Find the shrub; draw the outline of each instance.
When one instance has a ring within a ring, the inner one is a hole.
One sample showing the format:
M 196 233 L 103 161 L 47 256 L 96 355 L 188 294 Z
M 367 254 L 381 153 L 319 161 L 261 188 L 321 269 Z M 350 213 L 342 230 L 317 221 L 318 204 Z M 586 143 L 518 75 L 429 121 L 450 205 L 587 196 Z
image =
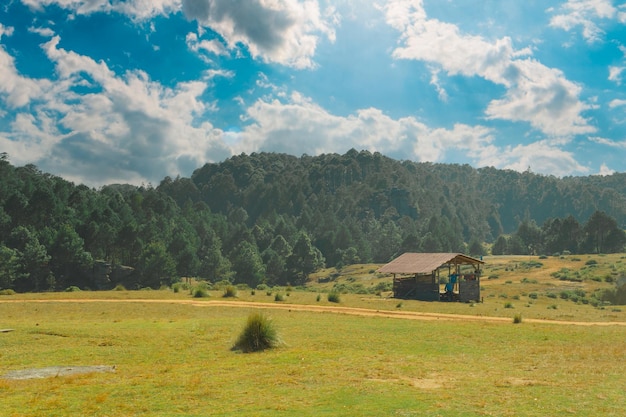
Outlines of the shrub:
M 340 303 L 340 293 L 338 292 L 333 291 L 329 293 L 328 294 L 327 298 L 329 302 L 338 303 Z
M 509 309 L 510 309 L 514 308 L 512 303 L 511 302 L 507 302 L 504 304 L 504 308 Z
M 12 289 L 3 289 L 1 290 L 0 291 L 0 295 L 14 295 L 16 294 L 14 290 Z
M 548 306 L 548 309 L 554 309 L 554 310 L 558 309 L 558 306 L 555 304 L 551 304 L 553 305 Z
M 266 291 L 270 288 L 267 285 L 262 283 L 262 284 L 257 285 L 256 289 L 260 291 Z
M 593 259 L 591 259 L 587 261 L 586 260 L 585 265 L 590 266 L 594 266 L 598 264 L 597 260 Z
M 276 329 L 272 321 L 262 314 L 257 312 L 250 315 L 245 326 L 231 350 L 237 350 L 245 353 L 262 351 L 268 349 L 278 346 L 280 342 Z
M 235 286 L 229 285 L 224 288 L 223 298 L 232 298 L 237 297 L 237 289 Z
M 321 294 L 318 294 L 316 298 L 316 300 L 318 303 L 321 299 Z
M 549 298 L 555 299 L 556 297 L 557 299 L 557 294 L 550 292 L 545 295 Z
M 199 286 L 193 289 L 193 297 L 196 298 L 205 298 L 210 296 L 205 286 Z
M 82 290 L 79 287 L 75 286 L 71 286 L 67 288 L 66 287 L 65 292 L 77 292 Z
M 400 309 L 401 307 L 402 309 L 403 303 L 404 302 L 399 302 L 396 306 L 396 308 Z
M 252 289 L 250 292 L 251 296 L 254 296 L 256 293 L 255 289 Z
M 513 323 L 516 324 L 522 323 L 522 317 L 521 313 L 517 313 L 519 314 L 515 314 L 513 318 Z
M 123 284 L 118 284 L 114 287 L 114 291 L 127 291 L 127 290 Z
M 532 292 L 528 294 L 528 297 L 532 299 L 536 299 L 538 298 L 538 294 L 536 292 Z
M 284 297 L 282 293 L 278 293 L 278 291 L 275 295 L 274 300 L 275 301 L 279 302 L 284 301 L 285 298 Z

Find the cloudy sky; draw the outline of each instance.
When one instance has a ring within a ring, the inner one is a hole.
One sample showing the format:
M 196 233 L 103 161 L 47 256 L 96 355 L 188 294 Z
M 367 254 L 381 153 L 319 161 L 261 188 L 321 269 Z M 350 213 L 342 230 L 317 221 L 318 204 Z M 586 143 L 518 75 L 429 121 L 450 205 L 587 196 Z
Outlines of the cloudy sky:
M 187 176 L 206 162 L 219 162 L 234 154 L 268 151 L 302 154 L 343 153 L 350 149 L 377 151 L 397 159 L 490 166 L 559 176 L 607 174 L 626 171 L 626 1 L 618 0 L 312 0 L 3 0 L 0 6 L 0 152 L 6 152 L 12 165 L 34 164 L 43 171 L 95 187 L 110 183 L 157 184 L 166 176 Z

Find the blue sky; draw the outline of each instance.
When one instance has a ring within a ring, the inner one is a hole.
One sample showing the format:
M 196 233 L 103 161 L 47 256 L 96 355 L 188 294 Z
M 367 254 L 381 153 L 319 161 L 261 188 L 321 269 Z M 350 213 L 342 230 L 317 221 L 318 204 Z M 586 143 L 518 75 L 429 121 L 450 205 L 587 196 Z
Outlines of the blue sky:
M 6 152 L 14 165 L 35 164 L 43 171 L 95 187 L 110 183 L 157 184 L 166 176 L 187 176 L 206 162 L 219 162 L 234 154 L 270 151 L 301 154 L 344 153 L 351 148 L 377 151 L 396 159 L 487 166 L 559 176 L 608 174 L 626 171 L 626 2 L 607 0 L 483 0 L 393 0 L 387 1 L 339 0 L 6 0 L 0 7 L 0 152 Z

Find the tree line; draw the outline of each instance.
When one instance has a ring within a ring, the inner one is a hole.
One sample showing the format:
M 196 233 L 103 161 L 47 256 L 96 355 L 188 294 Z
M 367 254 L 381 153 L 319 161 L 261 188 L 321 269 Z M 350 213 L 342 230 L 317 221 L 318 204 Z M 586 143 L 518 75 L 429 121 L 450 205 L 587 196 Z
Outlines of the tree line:
M 492 245 L 493 253 L 611 252 L 624 250 L 623 230 L 626 219 L 626 191 L 622 173 L 607 177 L 557 178 L 490 168 L 475 169 L 465 165 L 434 164 L 392 160 L 378 153 L 352 150 L 343 155 L 332 154 L 298 157 L 272 153 L 243 154 L 198 168 L 191 177 L 164 178 L 157 186 L 113 184 L 93 189 L 41 171 L 34 165 L 13 167 L 7 154 L 0 154 L 0 288 L 23 292 L 66 289 L 71 286 L 96 289 L 122 284 L 129 288 L 169 286 L 181 277 L 196 277 L 213 282 L 227 280 L 234 283 L 279 285 L 304 283 L 310 273 L 322 267 L 371 262 L 383 263 L 406 251 L 427 252 L 461 252 L 481 255 Z M 104 284 L 97 276 L 98 264 L 132 266 L 132 273 L 118 275 L 111 273 Z

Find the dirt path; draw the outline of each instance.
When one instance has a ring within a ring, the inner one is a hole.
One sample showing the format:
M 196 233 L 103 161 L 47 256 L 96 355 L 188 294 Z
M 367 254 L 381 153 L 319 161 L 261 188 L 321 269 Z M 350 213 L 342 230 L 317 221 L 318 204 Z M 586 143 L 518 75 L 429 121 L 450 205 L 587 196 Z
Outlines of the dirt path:
M 241 301 L 210 300 L 206 301 L 190 300 L 144 299 L 59 299 L 57 300 L 2 300 L 0 303 L 146 303 L 179 304 L 190 305 L 200 307 L 222 307 L 268 309 L 295 311 L 327 313 L 351 315 L 367 317 L 379 317 L 415 320 L 435 321 L 440 320 L 506 323 L 512 323 L 512 318 L 501 317 L 422 312 L 377 310 L 351 307 L 333 306 L 308 305 L 277 303 L 268 303 Z M 523 323 L 530 323 L 584 326 L 626 326 L 626 322 L 598 322 L 564 321 L 524 318 Z

